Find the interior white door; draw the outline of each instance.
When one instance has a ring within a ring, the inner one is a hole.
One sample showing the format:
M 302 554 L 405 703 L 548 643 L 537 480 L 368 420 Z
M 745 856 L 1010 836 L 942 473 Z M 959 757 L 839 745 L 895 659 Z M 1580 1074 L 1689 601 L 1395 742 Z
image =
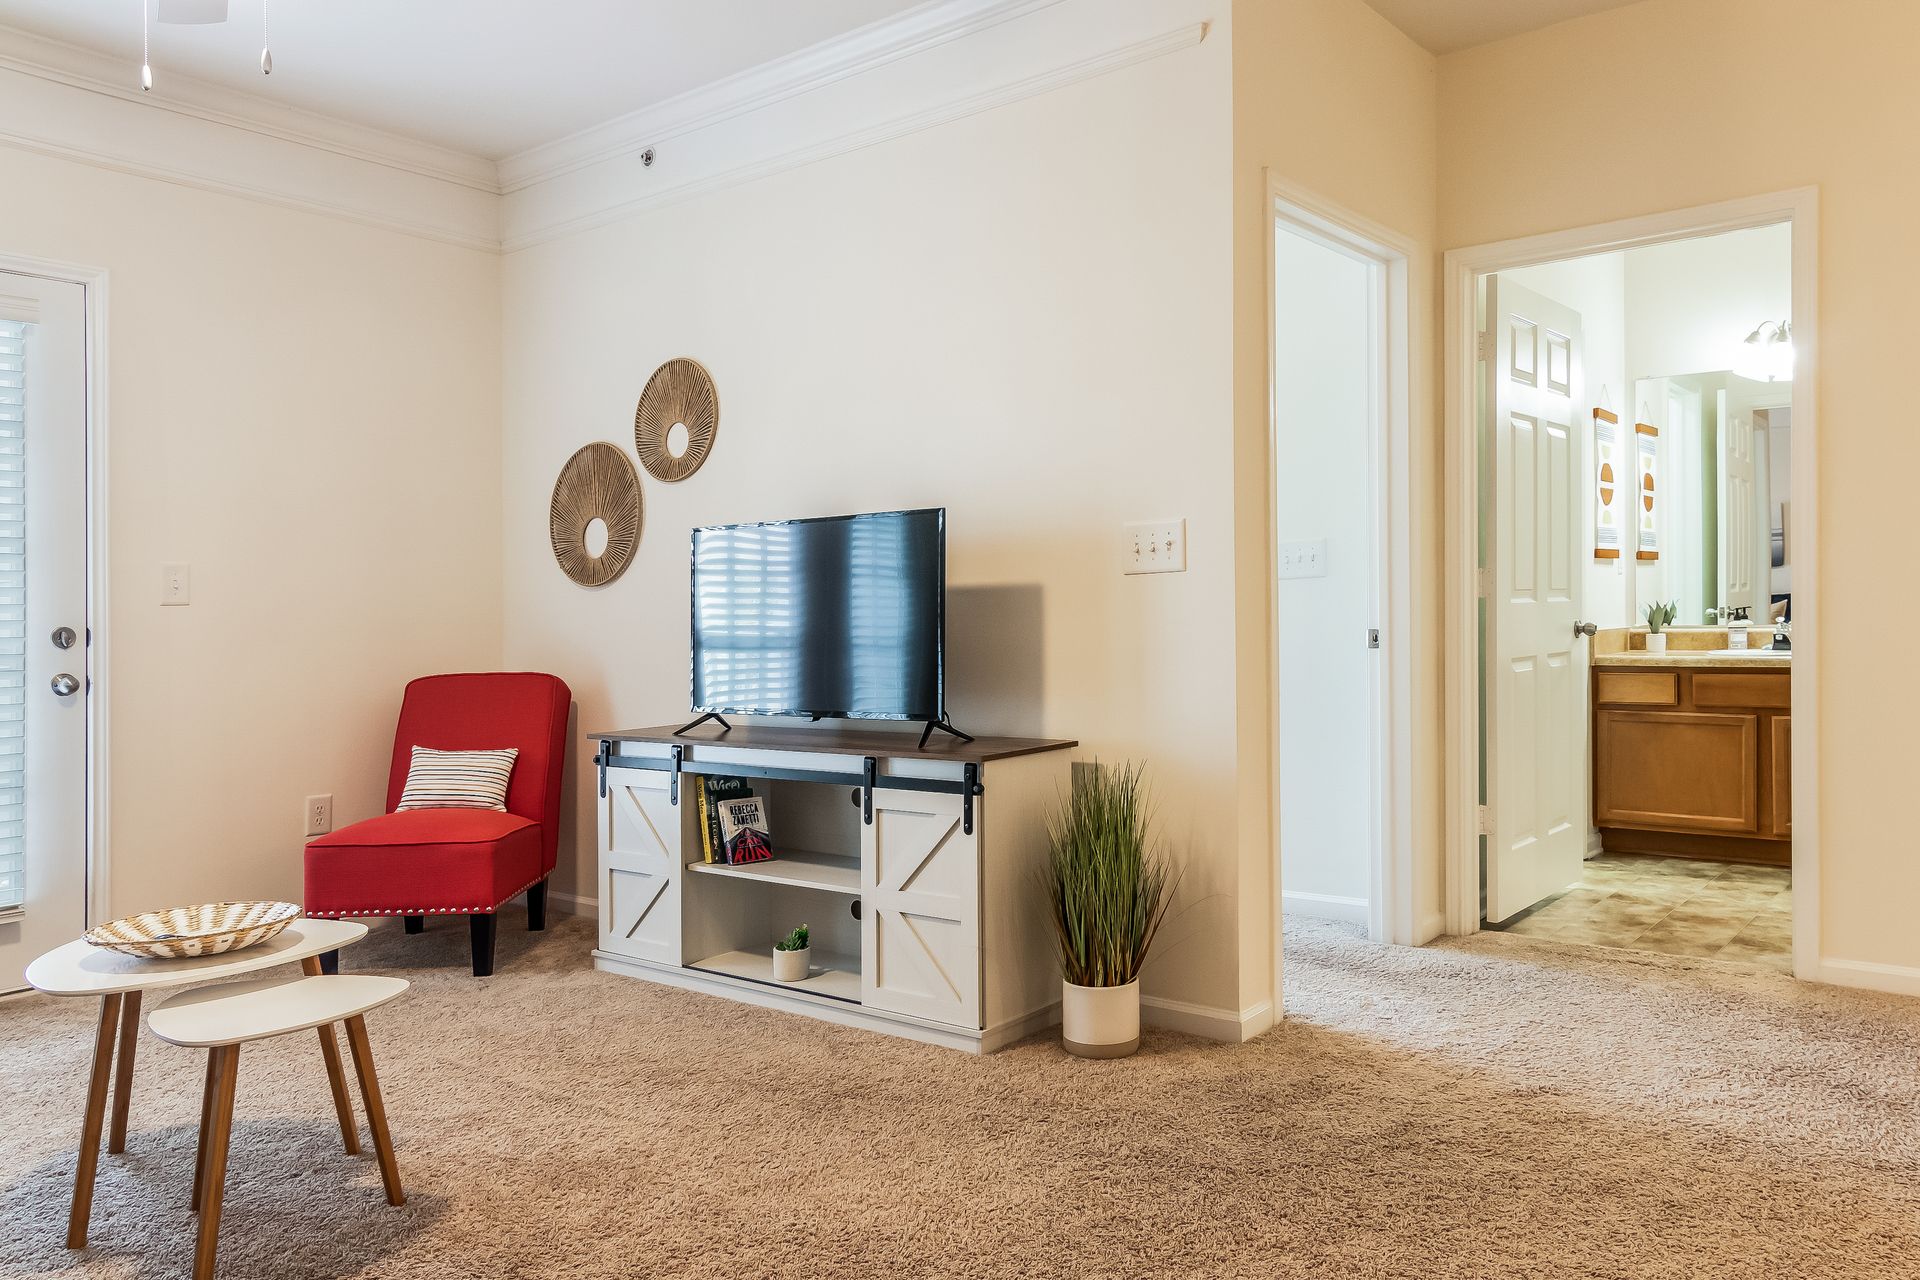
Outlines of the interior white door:
M 1764 442 L 1756 436 L 1754 406 L 1740 394 L 1724 390 L 1719 393 L 1718 468 L 1719 603 L 1729 608 L 1748 607 L 1750 619 L 1764 625 L 1769 616 L 1767 587 L 1770 559 L 1763 561 L 1759 553 L 1767 538 L 1762 526 L 1767 510 L 1761 497 L 1758 449 Z
M 87 715 L 88 683 L 85 288 L 75 283 L 0 271 L 0 991 L 21 990 L 30 960 L 84 932 L 88 914 Z
M 879 788 L 875 790 L 873 823 L 862 827 L 862 1004 L 974 1030 L 980 1027 L 979 873 L 978 832 L 965 833 L 960 796 Z
M 610 953 L 675 967 L 682 964 L 681 894 L 684 874 L 681 852 L 681 810 L 672 803 L 670 774 L 662 770 L 608 769 L 605 795 L 598 805 L 604 881 L 600 887 L 600 947 Z
M 1518 913 L 1579 879 L 1589 824 L 1585 813 L 1587 648 L 1577 635 L 1581 574 L 1579 414 L 1576 409 L 1582 378 L 1579 316 L 1569 308 L 1494 276 L 1487 283 L 1487 320 L 1493 339 L 1487 368 L 1492 472 L 1491 592 L 1487 609 L 1487 742 L 1489 805 L 1493 820 L 1486 861 L 1486 919 L 1498 922 Z

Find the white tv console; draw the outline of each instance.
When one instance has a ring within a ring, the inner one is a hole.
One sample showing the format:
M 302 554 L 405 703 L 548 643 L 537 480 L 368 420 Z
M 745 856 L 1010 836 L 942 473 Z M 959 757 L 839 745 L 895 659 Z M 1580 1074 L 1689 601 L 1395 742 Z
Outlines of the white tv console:
M 1059 976 L 1040 876 L 1046 853 L 1045 813 L 1068 792 L 1071 741 L 1003 738 L 937 740 L 920 749 L 912 735 L 871 731 L 761 727 L 705 728 L 684 736 L 664 726 L 593 733 L 599 804 L 599 969 L 976 1052 L 989 1052 L 1059 1020 Z M 776 858 L 739 867 L 704 861 L 697 789 L 706 775 L 743 776 L 768 802 Z M 773 981 L 771 944 L 802 922 L 812 935 L 811 975 L 796 985 Z

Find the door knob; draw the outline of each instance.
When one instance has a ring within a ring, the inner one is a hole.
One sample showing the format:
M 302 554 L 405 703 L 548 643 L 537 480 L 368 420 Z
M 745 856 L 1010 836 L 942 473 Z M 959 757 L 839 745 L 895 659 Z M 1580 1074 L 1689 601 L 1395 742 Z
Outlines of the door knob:
M 64 697 L 77 693 L 80 688 L 80 683 L 73 675 L 66 673 L 59 673 L 52 678 L 51 687 L 55 694 Z
M 1573 628 L 1576 637 L 1581 636 L 1593 637 L 1597 631 L 1597 623 L 1574 621 Z

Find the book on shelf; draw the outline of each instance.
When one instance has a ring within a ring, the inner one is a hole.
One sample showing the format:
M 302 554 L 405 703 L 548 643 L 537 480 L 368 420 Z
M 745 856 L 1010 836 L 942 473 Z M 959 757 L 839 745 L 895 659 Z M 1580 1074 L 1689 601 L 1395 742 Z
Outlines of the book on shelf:
M 724 861 L 731 865 L 741 865 L 768 860 L 773 857 L 766 797 L 750 796 L 719 800 L 717 804 Z
M 719 802 L 726 800 L 751 796 L 753 792 L 747 781 L 739 776 L 702 776 L 699 792 L 698 815 L 702 823 L 701 837 L 704 860 L 709 863 L 727 863 L 720 826 Z
M 700 827 L 700 840 L 704 863 L 711 864 L 714 860 L 714 853 L 709 824 L 710 804 L 704 777 L 696 788 L 695 799 L 696 816 Z

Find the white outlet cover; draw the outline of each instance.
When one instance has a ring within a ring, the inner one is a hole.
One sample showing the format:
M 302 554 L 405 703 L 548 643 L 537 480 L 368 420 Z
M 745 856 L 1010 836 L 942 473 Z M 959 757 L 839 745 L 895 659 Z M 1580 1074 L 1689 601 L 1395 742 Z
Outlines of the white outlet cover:
M 1281 579 L 1293 579 L 1325 577 L 1328 571 L 1327 543 L 1326 539 L 1281 541 L 1276 546 L 1276 576 Z
M 1179 519 L 1127 523 L 1123 528 L 1121 543 L 1123 571 L 1126 575 L 1180 572 L 1185 571 L 1187 542 L 1185 520 Z

